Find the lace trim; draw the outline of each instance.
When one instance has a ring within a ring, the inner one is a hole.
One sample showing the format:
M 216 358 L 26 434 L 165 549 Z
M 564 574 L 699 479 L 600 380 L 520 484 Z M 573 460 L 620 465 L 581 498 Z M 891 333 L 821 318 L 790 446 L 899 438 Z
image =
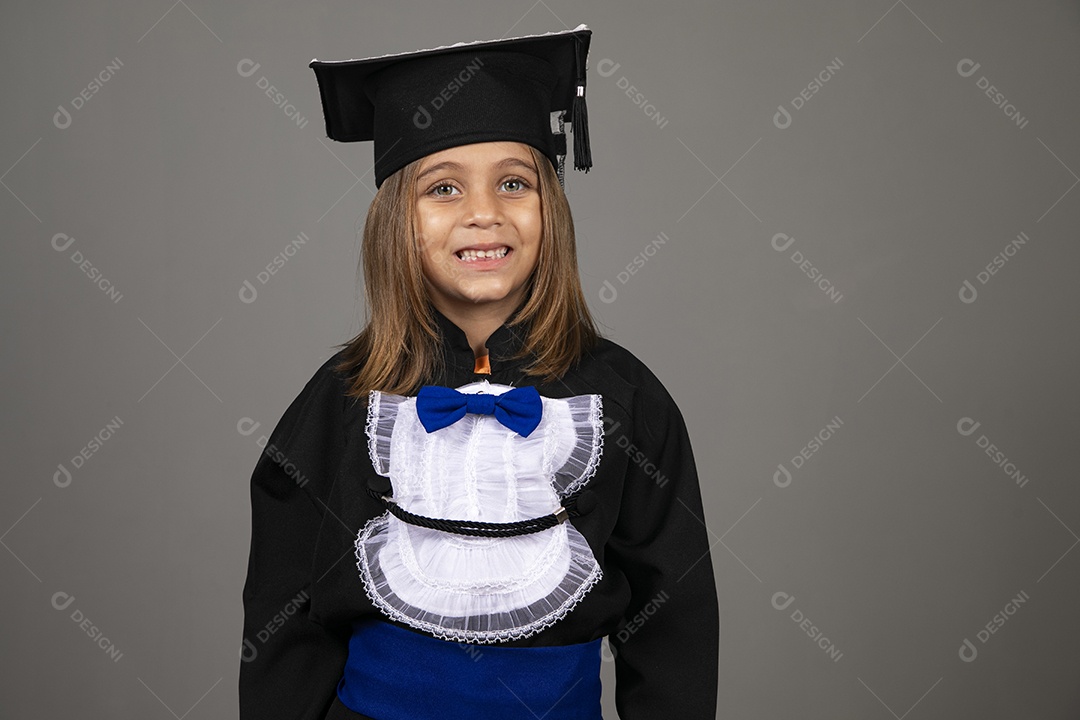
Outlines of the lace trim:
M 465 489 L 470 499 L 469 507 L 476 507 L 476 464 L 479 438 L 471 431 L 480 418 L 476 416 L 467 416 L 448 428 L 429 435 L 416 418 L 402 413 L 401 406 L 415 407 L 415 397 L 390 394 L 375 390 L 370 393 L 365 429 L 372 464 L 378 474 L 385 476 L 394 475 L 396 497 L 401 489 L 430 498 L 433 492 L 444 492 L 446 488 L 430 488 L 430 478 L 421 468 L 430 467 L 458 443 L 463 443 L 466 450 L 465 471 L 471 480 Z M 518 450 L 504 445 L 502 456 L 506 465 L 506 472 L 512 474 L 512 465 L 508 459 L 516 453 L 523 454 L 535 447 L 540 454 L 542 471 L 561 500 L 578 491 L 596 474 L 603 452 L 604 436 L 602 395 L 589 394 L 564 398 L 543 398 L 544 416 L 538 429 L 528 438 L 520 438 L 507 429 L 507 439 L 517 444 Z M 394 439 L 399 416 L 405 421 Z M 497 391 L 510 386 L 489 385 Z M 441 505 L 449 499 L 443 495 Z M 401 448 L 391 452 L 395 444 Z
M 586 540 L 570 522 L 537 533 L 509 538 L 472 538 L 409 525 L 386 513 L 368 521 L 357 535 L 355 552 L 365 592 L 379 611 L 403 623 L 450 641 L 495 642 L 530 636 L 564 618 L 601 577 L 601 570 Z M 523 438 L 488 416 L 471 415 L 429 434 L 415 415 L 415 397 L 371 391 L 365 428 L 372 465 L 378 474 L 392 478 L 394 499 L 414 514 L 505 523 L 551 513 L 562 499 L 578 491 L 596 474 L 603 451 L 602 395 L 595 394 L 543 399 L 541 423 L 529 437 Z M 483 381 L 457 388 L 464 392 L 504 393 L 512 387 Z
M 565 402 L 570 411 L 572 424 L 576 435 L 576 440 L 567 460 L 555 473 L 553 485 L 561 498 L 566 497 L 576 492 L 588 482 L 596 473 L 602 456 L 604 435 L 602 404 L 602 396 L 597 393 L 566 398 Z
M 408 397 L 383 393 L 377 390 L 370 390 L 365 429 L 368 440 L 368 451 L 373 466 L 377 474 L 389 477 L 390 467 L 390 446 L 392 431 L 396 421 L 398 406 Z
M 458 608 L 462 611 L 454 614 L 424 610 L 403 600 L 392 588 L 382 567 L 383 555 L 393 545 L 389 522 L 397 520 L 385 513 L 368 521 L 358 534 L 355 546 L 355 552 L 366 595 L 378 609 L 391 618 L 445 640 L 479 643 L 493 643 L 528 637 L 556 623 L 568 614 L 604 575 L 586 541 L 572 525 L 561 525 L 565 534 L 568 565 L 561 582 L 551 591 L 522 607 L 515 606 L 515 598 L 522 596 L 520 590 L 494 594 L 456 593 L 434 588 L 430 592 L 439 595 L 446 609 Z
M 383 467 L 380 461 L 382 456 L 388 459 L 389 453 L 380 453 L 377 446 L 379 438 L 377 430 L 377 423 L 380 416 L 379 408 L 381 392 L 372 389 L 369 393 L 365 431 L 368 438 L 368 446 L 369 456 L 376 473 L 384 476 L 388 474 L 387 469 Z

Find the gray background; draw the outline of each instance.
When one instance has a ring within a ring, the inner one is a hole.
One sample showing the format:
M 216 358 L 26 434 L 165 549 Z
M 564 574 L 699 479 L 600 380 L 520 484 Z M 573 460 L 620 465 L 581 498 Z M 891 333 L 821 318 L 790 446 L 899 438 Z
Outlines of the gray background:
M 249 526 L 248 481 L 266 435 L 318 365 L 359 328 L 364 312 L 356 272 L 360 229 L 373 188 L 370 144 L 342 145 L 326 140 L 310 58 L 340 59 L 569 28 L 585 21 L 593 30 L 588 92 L 595 166 L 590 174 L 568 172 L 585 290 L 604 331 L 652 367 L 681 406 L 691 431 L 712 538 L 722 618 L 720 718 L 1080 718 L 1077 443 L 1078 289 L 1080 10 L 1076 2 L 698 2 L 342 3 L 166 2 L 7 4 L 0 28 L 5 106 L 0 163 L 5 259 L 2 265 L 5 484 L 0 522 L 4 620 L 0 710 L 4 717 L 225 718 L 234 716 Z M 76 250 L 122 295 L 115 302 L 71 259 Z M 72 460 L 111 422 L 119 428 L 77 469 Z M 306 238 L 274 273 L 258 277 L 302 232 Z M 302 119 L 300 125 L 259 86 L 273 85 Z M 87 617 L 115 648 L 112 656 L 78 623 Z M 835 301 L 806 274 L 812 266 L 837 290 Z M 1022 127 L 983 90 L 1001 91 Z M 992 443 L 1009 462 L 1004 468 L 980 446 Z M 605 704 L 610 709 L 613 673 L 605 662 Z M 254 303 L 240 301 L 245 280 L 259 292 Z M 249 435 L 237 431 L 244 417 L 260 425 Z M 62 105 L 72 118 L 64 129 L 54 119 Z M 1006 263 L 978 279 L 1010 247 Z

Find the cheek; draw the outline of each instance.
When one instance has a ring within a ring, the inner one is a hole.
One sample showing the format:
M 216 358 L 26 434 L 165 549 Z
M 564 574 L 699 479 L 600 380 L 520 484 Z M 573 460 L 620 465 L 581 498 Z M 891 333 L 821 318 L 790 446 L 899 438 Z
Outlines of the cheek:
M 519 227 L 523 239 L 533 246 L 534 252 L 537 251 L 542 232 L 542 220 L 539 201 L 533 207 L 522 213 L 519 219 Z
M 437 253 L 441 247 L 445 245 L 447 234 L 438 214 L 418 208 L 415 217 L 415 230 L 417 241 L 417 245 L 422 255 L 426 257 Z
M 451 270 L 451 261 L 454 259 L 441 243 L 426 241 L 422 235 L 418 240 L 420 255 L 421 268 L 425 275 L 431 278 L 447 275 Z

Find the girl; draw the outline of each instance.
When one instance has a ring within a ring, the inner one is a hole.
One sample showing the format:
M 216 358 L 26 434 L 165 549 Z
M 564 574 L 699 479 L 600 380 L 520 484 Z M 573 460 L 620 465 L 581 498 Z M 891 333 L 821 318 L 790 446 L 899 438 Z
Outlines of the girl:
M 362 331 L 319 369 L 279 420 L 251 476 L 252 540 L 243 598 L 245 615 L 240 684 L 240 720 L 600 719 L 601 639 L 607 637 L 616 670 L 615 705 L 622 720 L 705 720 L 715 717 L 719 618 L 709 544 L 691 446 L 681 413 L 662 383 L 631 352 L 597 334 L 580 286 L 571 213 L 562 189 L 566 112 L 574 135 L 575 168 L 591 167 L 583 89 L 590 31 L 581 25 L 572 31 L 342 62 L 314 62 L 329 137 L 341 141 L 374 140 L 376 192 L 364 229 L 363 264 L 370 319 Z

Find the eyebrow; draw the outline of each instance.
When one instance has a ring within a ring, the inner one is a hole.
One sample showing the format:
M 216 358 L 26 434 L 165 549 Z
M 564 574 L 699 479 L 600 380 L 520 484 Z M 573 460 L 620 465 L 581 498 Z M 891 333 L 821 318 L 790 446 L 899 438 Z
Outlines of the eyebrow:
M 420 174 L 417 178 L 418 183 L 428 175 L 446 170 L 461 172 L 465 169 L 461 164 L 453 161 L 445 161 L 436 164 L 428 168 Z M 537 173 L 536 168 L 520 159 L 515 157 L 508 157 L 493 165 L 497 169 L 502 169 L 512 167 L 519 167 L 527 170 L 535 174 Z

